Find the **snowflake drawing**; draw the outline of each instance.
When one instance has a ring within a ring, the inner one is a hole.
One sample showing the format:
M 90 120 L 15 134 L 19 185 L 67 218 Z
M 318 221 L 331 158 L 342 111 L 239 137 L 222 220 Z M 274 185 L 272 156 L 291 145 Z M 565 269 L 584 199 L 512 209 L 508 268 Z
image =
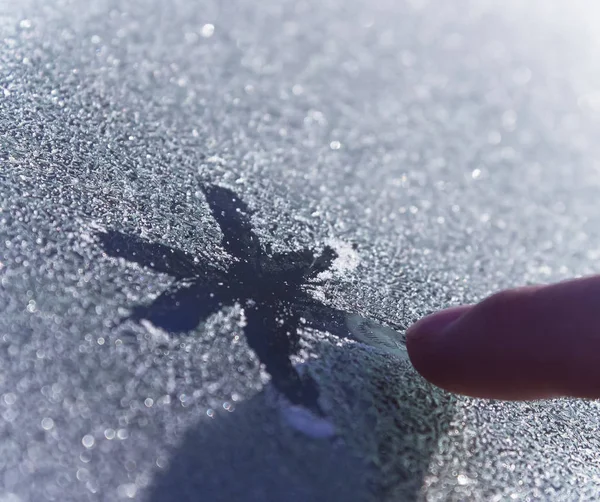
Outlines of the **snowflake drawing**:
M 309 248 L 283 253 L 272 252 L 270 245 L 262 245 L 253 230 L 250 209 L 232 190 L 216 185 L 207 185 L 203 190 L 211 212 L 222 232 L 222 246 L 232 259 L 227 265 L 212 263 L 210 259 L 200 259 L 178 249 L 113 230 L 97 233 L 99 241 L 108 256 L 120 257 L 173 277 L 173 282 L 169 288 L 148 304 L 133 307 L 129 318 L 138 322 L 145 320 L 170 333 L 191 332 L 210 316 L 227 306 L 238 304 L 242 307 L 245 319 L 244 333 L 248 344 L 270 375 L 273 386 L 292 403 L 319 412 L 317 384 L 309 375 L 298 373 L 290 358 L 300 350 L 300 331 L 304 328 L 323 330 L 340 337 L 351 338 L 405 358 L 405 350 L 399 336 L 395 331 L 369 319 L 327 306 L 313 295 L 312 290 L 323 282 L 318 279 L 321 273 L 331 269 L 338 253 L 327 245 L 318 253 Z

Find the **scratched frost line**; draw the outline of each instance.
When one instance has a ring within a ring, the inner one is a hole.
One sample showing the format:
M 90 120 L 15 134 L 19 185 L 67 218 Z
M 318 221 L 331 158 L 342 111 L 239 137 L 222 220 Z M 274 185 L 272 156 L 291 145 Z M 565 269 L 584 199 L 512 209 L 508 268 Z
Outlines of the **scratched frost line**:
M 273 253 L 268 245 L 262 246 L 251 225 L 251 211 L 230 189 L 214 185 L 204 186 L 204 191 L 209 207 L 223 234 L 222 246 L 234 260 L 227 266 L 218 266 L 177 249 L 112 230 L 96 234 L 107 255 L 125 259 L 174 277 L 172 285 L 148 305 L 140 305 L 132 308 L 130 318 L 135 321 L 147 321 L 171 334 L 189 332 L 210 316 L 226 306 L 238 304 L 243 307 L 245 322 L 244 332 L 249 346 L 255 353 L 271 377 L 274 387 L 293 404 L 304 406 L 322 415 L 318 400 L 318 391 L 315 381 L 307 374 L 300 375 L 293 366 L 290 357 L 299 351 L 299 328 L 304 327 L 325 330 L 337 336 L 351 338 L 405 358 L 406 352 L 395 331 L 371 320 L 327 306 L 311 295 L 311 289 L 322 283 L 318 276 L 331 268 L 338 253 L 328 245 L 318 254 L 308 248 L 284 253 Z

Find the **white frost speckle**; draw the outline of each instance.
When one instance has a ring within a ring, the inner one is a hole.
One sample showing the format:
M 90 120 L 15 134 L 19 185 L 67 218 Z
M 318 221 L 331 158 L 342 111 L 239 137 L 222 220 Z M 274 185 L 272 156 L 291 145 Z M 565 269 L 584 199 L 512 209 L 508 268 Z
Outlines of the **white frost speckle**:
M 201 36 L 205 38 L 209 38 L 213 35 L 215 30 L 215 26 L 212 24 L 208 23 L 204 25 L 203 25 L 201 29 Z
M 326 243 L 335 250 L 338 256 L 334 261 L 332 268 L 334 272 L 341 274 L 353 271 L 358 267 L 360 260 L 358 253 L 350 244 L 340 240 L 331 239 Z
M 127 484 L 122 484 L 117 488 L 117 492 L 120 498 L 133 498 L 136 496 L 137 490 L 137 486 L 133 483 L 125 483 Z

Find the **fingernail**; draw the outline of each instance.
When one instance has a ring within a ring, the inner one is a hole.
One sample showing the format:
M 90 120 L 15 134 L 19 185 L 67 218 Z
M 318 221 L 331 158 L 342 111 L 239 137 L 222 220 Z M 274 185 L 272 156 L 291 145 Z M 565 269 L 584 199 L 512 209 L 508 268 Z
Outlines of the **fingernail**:
M 410 327 L 406 333 L 407 342 L 414 341 L 427 337 L 435 337 L 440 335 L 447 329 L 449 325 L 456 321 L 472 308 L 471 304 L 463 306 L 455 307 L 436 312 L 421 319 Z

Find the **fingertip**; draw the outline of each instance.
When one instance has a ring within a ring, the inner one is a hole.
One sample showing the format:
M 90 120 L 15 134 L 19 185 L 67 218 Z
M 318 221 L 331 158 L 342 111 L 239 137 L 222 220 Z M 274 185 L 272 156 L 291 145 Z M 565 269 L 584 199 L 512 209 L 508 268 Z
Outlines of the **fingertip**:
M 407 350 L 414 367 L 424 377 L 433 384 L 450 391 L 475 397 L 514 400 L 542 399 L 563 396 L 595 398 L 600 397 L 600 367 L 597 356 L 600 351 L 600 311 L 597 300 L 600 296 L 600 275 L 547 286 L 535 286 L 502 291 L 489 297 L 475 305 L 450 309 L 426 316 L 407 331 Z
M 471 304 L 470 305 L 460 306 L 448 308 L 431 314 L 424 317 L 409 327 L 406 333 L 407 344 L 415 345 L 422 341 L 427 342 L 427 338 L 438 336 L 452 323 L 458 319 L 472 308 Z
M 435 384 L 439 384 L 443 379 L 445 352 L 444 348 L 446 341 L 444 335 L 461 317 L 471 310 L 472 304 L 445 309 L 426 316 L 415 323 L 406 331 L 406 345 L 410 360 L 416 370 L 425 378 Z

